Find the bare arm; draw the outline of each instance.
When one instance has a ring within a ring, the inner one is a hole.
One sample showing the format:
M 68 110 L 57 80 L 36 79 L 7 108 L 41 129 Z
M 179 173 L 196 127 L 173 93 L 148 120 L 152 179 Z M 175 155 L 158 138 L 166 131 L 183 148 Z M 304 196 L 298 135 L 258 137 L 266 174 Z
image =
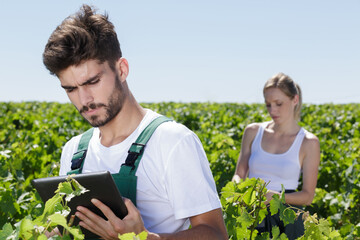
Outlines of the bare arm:
M 228 239 L 226 228 L 223 220 L 222 213 L 221 209 L 216 209 L 209 212 L 195 216 L 190 218 L 192 228 L 190 229 L 173 234 L 159 234 L 149 233 L 148 240 L 172 239 L 176 240 L 187 239 L 206 239 L 213 240 Z
M 249 168 L 248 164 L 251 153 L 251 146 L 254 139 L 256 135 L 258 128 L 258 124 L 250 124 L 245 128 L 244 133 L 242 139 L 242 143 L 240 153 L 237 164 L 235 172 L 233 179 L 233 181 L 238 182 L 239 182 L 240 178 L 243 179 L 247 178 Z
M 80 225 L 85 228 L 95 233 L 105 239 L 118 239 L 118 233 L 125 234 L 123 233 L 133 232 L 137 234 L 143 231 L 147 231 L 149 240 L 154 239 L 154 240 L 161 239 L 203 239 L 228 239 L 227 233 L 222 214 L 221 209 L 216 209 L 190 218 L 192 228 L 187 230 L 172 234 L 157 234 L 148 232 L 145 228 L 139 211 L 138 210 L 129 199 L 125 199 L 125 203 L 128 209 L 128 215 L 122 220 L 116 217 L 116 215 L 104 204 L 97 200 L 93 200 L 93 204 L 99 208 L 104 214 L 108 220 L 105 220 L 84 207 L 78 207 L 76 215 L 81 220 Z
M 310 205 L 313 199 L 317 182 L 318 172 L 318 168 L 320 161 L 320 147 L 319 140 L 313 134 L 309 134 L 309 135 L 305 137 L 302 148 L 303 148 L 304 154 L 302 166 L 303 172 L 303 181 L 302 190 L 298 192 L 293 193 L 285 194 L 285 199 L 286 203 L 294 205 Z

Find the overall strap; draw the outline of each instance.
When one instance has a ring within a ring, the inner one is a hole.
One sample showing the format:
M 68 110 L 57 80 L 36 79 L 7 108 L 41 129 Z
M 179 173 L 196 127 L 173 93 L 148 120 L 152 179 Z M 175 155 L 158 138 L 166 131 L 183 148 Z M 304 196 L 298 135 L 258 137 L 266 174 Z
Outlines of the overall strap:
M 72 160 L 71 171 L 68 172 L 67 175 L 74 174 L 78 174 L 82 172 L 82 170 L 84 163 L 84 159 L 85 159 L 89 143 L 90 140 L 93 134 L 93 132 L 94 128 L 90 128 L 90 129 L 83 133 L 79 142 L 78 148 L 76 153 L 74 153 Z
M 137 169 L 140 161 L 142 157 L 146 144 L 158 126 L 163 123 L 168 121 L 172 121 L 173 120 L 169 118 L 164 116 L 160 116 L 155 119 L 144 129 L 135 142 L 131 146 L 128 152 L 128 155 L 126 159 L 124 164 L 122 164 L 122 165 L 119 172 L 121 176 L 135 175 Z

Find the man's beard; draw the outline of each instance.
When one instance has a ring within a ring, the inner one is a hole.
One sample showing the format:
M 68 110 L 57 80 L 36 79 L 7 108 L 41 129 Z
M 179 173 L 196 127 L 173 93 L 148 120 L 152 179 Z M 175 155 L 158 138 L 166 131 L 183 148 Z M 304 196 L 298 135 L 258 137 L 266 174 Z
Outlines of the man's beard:
M 121 110 L 123 106 L 124 98 L 124 93 L 123 88 L 120 82 L 120 79 L 116 75 L 115 82 L 115 87 L 108 99 L 108 105 L 107 105 L 103 103 L 91 103 L 87 106 L 83 106 L 79 111 L 82 116 L 94 127 L 101 127 L 105 125 L 117 116 L 117 115 Z M 92 109 L 101 108 L 99 107 L 104 107 L 106 111 L 105 117 L 104 119 L 100 119 L 101 116 L 97 115 L 90 116 L 90 119 L 85 118 L 83 114 L 81 114 L 85 111 L 89 111 L 87 110 Z

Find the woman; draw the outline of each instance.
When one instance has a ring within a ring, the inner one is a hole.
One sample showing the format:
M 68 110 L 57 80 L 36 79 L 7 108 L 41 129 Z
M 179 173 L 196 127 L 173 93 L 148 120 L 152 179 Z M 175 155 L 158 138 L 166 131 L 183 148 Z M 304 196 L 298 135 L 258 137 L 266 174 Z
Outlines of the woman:
M 299 206 L 310 205 L 313 199 L 317 182 L 318 168 L 320 160 L 320 148 L 319 141 L 315 135 L 307 131 L 298 125 L 302 101 L 301 92 L 300 87 L 288 76 L 282 73 L 279 73 L 268 80 L 264 86 L 263 93 L 265 99 L 266 107 L 273 121 L 261 123 L 252 123 L 245 128 L 242 141 L 242 145 L 233 181 L 238 181 L 247 177 L 252 178 L 260 178 L 269 183 L 267 186 L 268 192 L 266 196 L 268 204 L 274 194 L 280 194 L 281 190 L 281 184 L 283 184 L 285 189 L 285 203 Z M 301 220 L 299 218 L 300 223 L 289 225 L 282 229 L 281 223 L 273 219 L 279 216 L 271 217 L 269 213 L 263 224 L 262 231 L 271 231 L 272 225 L 279 225 L 280 229 L 287 234 L 289 239 L 295 238 L 302 235 L 304 230 Z M 299 183 L 299 177 L 302 172 L 302 183 L 301 191 L 296 191 Z

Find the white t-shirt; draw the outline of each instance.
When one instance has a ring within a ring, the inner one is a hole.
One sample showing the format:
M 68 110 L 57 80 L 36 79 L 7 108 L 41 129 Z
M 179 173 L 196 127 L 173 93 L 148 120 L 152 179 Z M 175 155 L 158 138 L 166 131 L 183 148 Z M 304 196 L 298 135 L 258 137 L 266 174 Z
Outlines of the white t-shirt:
M 201 214 L 221 207 L 215 184 L 206 155 L 200 141 L 196 135 L 182 124 L 172 121 L 161 124 L 156 130 L 148 142 L 136 173 L 137 179 L 137 207 L 141 214 L 145 226 L 149 231 L 157 233 L 172 233 L 187 229 L 190 224 L 189 217 Z M 127 156 L 129 148 L 148 124 L 160 115 L 148 109 L 147 113 L 135 131 L 121 143 L 108 147 L 101 145 L 99 137 L 99 129 L 95 128 L 89 146 L 83 168 L 83 173 L 107 170 L 112 173 L 118 173 Z M 71 159 L 77 149 L 81 135 L 72 138 L 65 145 L 61 157 L 60 175 L 64 175 L 71 170 Z

